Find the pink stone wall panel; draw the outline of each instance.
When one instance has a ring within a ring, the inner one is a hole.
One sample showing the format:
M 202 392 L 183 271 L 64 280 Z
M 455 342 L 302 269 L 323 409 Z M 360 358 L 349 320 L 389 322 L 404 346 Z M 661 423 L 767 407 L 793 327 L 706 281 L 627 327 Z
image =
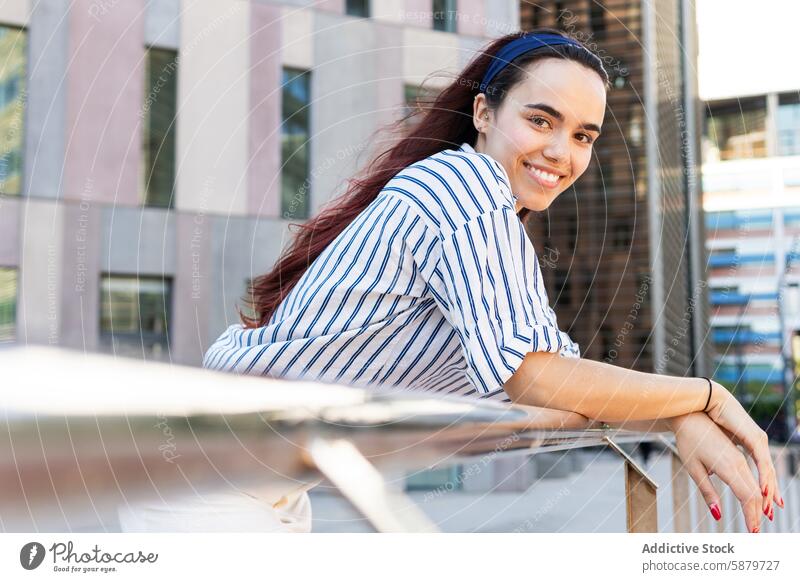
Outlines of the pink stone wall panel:
M 405 4 L 406 10 L 406 17 L 403 24 L 412 26 L 416 26 L 429 29 L 432 28 L 432 0 L 406 0 Z
M 139 182 L 142 141 L 140 114 L 143 106 L 144 82 L 144 0 L 129 0 L 100 6 L 95 0 L 74 0 L 69 12 L 69 28 L 67 86 L 66 145 L 63 195 L 69 199 L 87 199 L 136 206 L 141 200 Z
M 281 101 L 281 11 L 280 6 L 253 3 L 251 7 L 250 30 L 250 44 L 248 138 L 248 214 L 275 217 L 280 215 L 280 164 L 281 160 L 280 141 Z
M 483 36 L 485 33 L 485 21 L 484 0 L 459 0 L 458 5 L 458 13 L 457 28 L 459 34 L 478 36 Z
M 311 6 L 319 10 L 333 13 L 344 14 L 345 10 L 345 0 L 319 0 Z

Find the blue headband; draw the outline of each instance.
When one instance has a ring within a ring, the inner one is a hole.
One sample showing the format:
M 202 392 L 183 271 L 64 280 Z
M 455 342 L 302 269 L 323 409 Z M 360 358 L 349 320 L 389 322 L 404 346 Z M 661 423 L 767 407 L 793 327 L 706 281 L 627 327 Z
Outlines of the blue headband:
M 571 45 L 586 49 L 580 43 L 568 37 L 550 33 L 541 33 L 539 34 L 526 34 L 510 42 L 501 48 L 499 52 L 494 56 L 491 64 L 481 82 L 479 91 L 484 92 L 497 74 L 510 64 L 513 60 L 530 51 L 547 46 L 567 45 Z

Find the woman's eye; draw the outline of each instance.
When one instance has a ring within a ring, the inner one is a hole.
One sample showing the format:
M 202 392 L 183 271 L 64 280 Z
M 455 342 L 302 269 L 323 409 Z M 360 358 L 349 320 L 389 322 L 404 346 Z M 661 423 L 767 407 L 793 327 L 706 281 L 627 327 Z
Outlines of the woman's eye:
M 579 139 L 580 138 L 586 138 L 582 140 L 584 144 L 589 144 L 593 143 L 593 139 L 589 135 L 585 134 L 578 134 Z
M 531 118 L 531 120 L 534 124 L 535 125 L 539 127 L 549 127 L 550 123 L 547 119 L 543 117 L 536 116 Z

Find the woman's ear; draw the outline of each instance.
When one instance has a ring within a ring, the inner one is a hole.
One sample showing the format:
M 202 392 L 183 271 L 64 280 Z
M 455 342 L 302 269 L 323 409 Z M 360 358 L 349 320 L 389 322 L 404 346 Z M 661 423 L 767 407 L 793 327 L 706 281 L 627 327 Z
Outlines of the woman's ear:
M 489 123 L 490 117 L 490 113 L 487 101 L 484 93 L 480 93 L 475 96 L 473 104 L 473 124 L 478 133 L 484 133 Z

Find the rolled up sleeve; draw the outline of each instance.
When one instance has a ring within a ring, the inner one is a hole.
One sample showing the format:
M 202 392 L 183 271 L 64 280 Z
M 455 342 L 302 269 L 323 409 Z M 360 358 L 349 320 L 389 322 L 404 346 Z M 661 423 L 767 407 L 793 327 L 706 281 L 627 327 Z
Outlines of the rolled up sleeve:
M 442 236 L 439 261 L 431 277 L 431 286 L 435 299 L 458 334 L 468 367 L 467 373 L 477 391 L 483 395 L 498 392 L 518 368 L 526 354 L 533 351 L 553 352 L 568 357 L 579 357 L 579 348 L 564 331 L 559 330 L 554 312 L 549 305 L 535 251 L 518 217 L 511 208 L 503 207 L 472 218 L 448 235 Z

